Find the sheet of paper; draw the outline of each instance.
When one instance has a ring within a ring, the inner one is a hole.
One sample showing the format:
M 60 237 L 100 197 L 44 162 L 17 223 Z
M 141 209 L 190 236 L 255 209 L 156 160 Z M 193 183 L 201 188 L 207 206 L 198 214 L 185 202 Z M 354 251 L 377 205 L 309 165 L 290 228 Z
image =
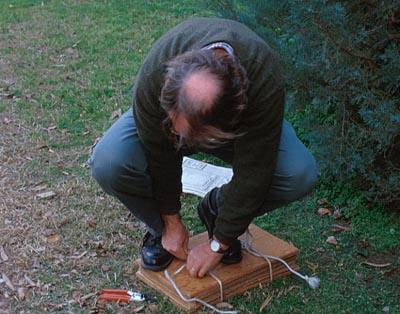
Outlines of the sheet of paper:
M 231 179 L 233 175 L 232 169 L 213 165 L 186 157 L 183 158 L 182 168 L 183 172 L 182 177 L 183 192 L 197 195 L 203 197 L 207 192 L 211 190 L 215 187 L 219 187 L 224 184 L 228 183 Z

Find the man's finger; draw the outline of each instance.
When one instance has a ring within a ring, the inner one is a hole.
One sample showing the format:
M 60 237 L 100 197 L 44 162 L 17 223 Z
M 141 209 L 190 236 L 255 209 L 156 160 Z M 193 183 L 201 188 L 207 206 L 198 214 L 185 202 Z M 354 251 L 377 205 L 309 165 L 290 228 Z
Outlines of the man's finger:
M 207 268 L 203 267 L 198 271 L 197 275 L 199 278 L 203 278 L 206 274 L 207 272 Z
M 192 267 L 189 271 L 190 276 L 193 277 L 197 277 L 197 273 L 196 269 Z

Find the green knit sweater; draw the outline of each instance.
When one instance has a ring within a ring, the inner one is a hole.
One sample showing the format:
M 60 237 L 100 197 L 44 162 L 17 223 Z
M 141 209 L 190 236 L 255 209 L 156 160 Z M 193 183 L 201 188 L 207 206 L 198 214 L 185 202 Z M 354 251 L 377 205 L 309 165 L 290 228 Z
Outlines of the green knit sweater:
M 133 103 L 134 115 L 140 138 L 147 155 L 153 187 L 154 196 L 162 214 L 171 214 L 178 213 L 181 207 L 180 200 L 181 191 L 182 157 L 164 133 L 161 125 L 167 114 L 160 107 L 159 99 L 164 77 L 166 62 L 178 55 L 191 50 L 200 49 L 214 42 L 226 42 L 233 47 L 234 53 L 246 70 L 250 81 L 250 87 L 248 91 L 248 107 L 241 122 L 239 132 L 245 134 L 234 140 L 233 177 L 230 183 L 222 188 L 222 207 L 216 222 L 215 235 L 222 243 L 229 244 L 244 232 L 264 202 L 271 183 L 276 161 L 284 110 L 284 77 L 277 57 L 265 42 L 246 26 L 230 20 L 210 18 L 194 18 L 179 24 L 157 40 L 144 62 L 135 83 Z

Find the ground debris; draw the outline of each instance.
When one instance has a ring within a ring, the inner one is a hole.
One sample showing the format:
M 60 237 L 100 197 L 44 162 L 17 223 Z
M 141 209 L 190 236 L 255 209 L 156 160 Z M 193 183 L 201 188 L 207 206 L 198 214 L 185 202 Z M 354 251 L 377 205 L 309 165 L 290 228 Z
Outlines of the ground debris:
M 2 273 L 2 279 L 3 281 L 7 286 L 10 290 L 15 291 L 16 291 L 16 289 L 14 285 L 8 276 L 4 273 Z
M 329 236 L 326 241 L 328 244 L 337 245 L 338 243 L 335 237 L 333 236 Z
M 111 121 L 115 119 L 120 117 L 122 115 L 122 111 L 120 107 L 119 109 L 116 110 L 111 113 L 109 120 Z
M 341 232 L 350 230 L 350 228 L 348 227 L 336 224 L 333 224 L 332 227 L 333 231 L 337 232 Z
M 57 194 L 53 191 L 49 191 L 41 193 L 40 193 L 36 195 L 39 199 L 49 199 L 55 196 Z
M 329 215 L 331 214 L 331 210 L 328 208 L 319 208 L 317 212 L 317 214 L 322 216 L 323 215 Z
M 0 263 L 8 261 L 9 258 L 4 249 L 3 245 L 0 245 Z
M 38 285 L 36 284 L 31 280 L 33 279 L 30 279 L 25 273 L 24 277 L 27 283 L 28 283 L 28 287 L 35 287 Z
M 215 305 L 217 306 L 215 307 L 220 308 L 226 308 L 233 309 L 233 307 L 230 303 L 226 302 L 221 302 Z
M 330 201 L 326 198 L 321 198 L 323 199 L 319 199 L 317 202 L 319 205 L 323 205 L 328 203 Z
M 273 294 L 269 295 L 268 295 L 261 305 L 259 309 L 260 314 L 269 304 L 270 304 L 273 299 Z
M 361 265 L 364 264 L 377 268 L 383 268 L 391 266 L 393 264 L 389 263 L 379 264 L 366 261 L 364 261 L 360 263 Z
M 27 291 L 27 288 L 23 287 L 18 287 L 17 289 L 18 299 L 22 301 L 23 300 L 25 300 Z

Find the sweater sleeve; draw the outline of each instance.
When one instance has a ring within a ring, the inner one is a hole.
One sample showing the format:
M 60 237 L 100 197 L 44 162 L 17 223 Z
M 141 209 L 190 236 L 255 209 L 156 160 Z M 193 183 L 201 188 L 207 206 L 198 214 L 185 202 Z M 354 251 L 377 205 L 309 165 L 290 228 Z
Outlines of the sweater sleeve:
M 271 65 L 258 65 L 251 75 L 252 83 L 249 94 L 249 109 L 243 120 L 241 131 L 244 135 L 235 140 L 234 146 L 233 175 L 231 182 L 222 187 L 221 199 L 222 204 L 214 232 L 215 236 L 223 243 L 230 244 L 239 236 L 243 234 L 263 204 L 271 183 L 275 167 L 281 132 L 284 110 L 285 95 L 282 71 L 277 60 Z
M 181 169 L 182 158 L 165 134 L 162 128 L 162 122 L 166 116 L 165 112 L 160 108 L 159 101 L 159 97 L 162 84 L 163 74 L 161 70 L 153 70 L 156 66 L 144 63 L 136 81 L 134 95 L 134 107 L 135 121 L 137 125 L 140 139 L 144 147 L 148 163 L 149 170 L 152 180 L 153 193 L 154 197 L 157 202 L 161 214 L 175 214 L 181 209 L 180 196 L 182 188 L 181 181 L 182 167 Z

